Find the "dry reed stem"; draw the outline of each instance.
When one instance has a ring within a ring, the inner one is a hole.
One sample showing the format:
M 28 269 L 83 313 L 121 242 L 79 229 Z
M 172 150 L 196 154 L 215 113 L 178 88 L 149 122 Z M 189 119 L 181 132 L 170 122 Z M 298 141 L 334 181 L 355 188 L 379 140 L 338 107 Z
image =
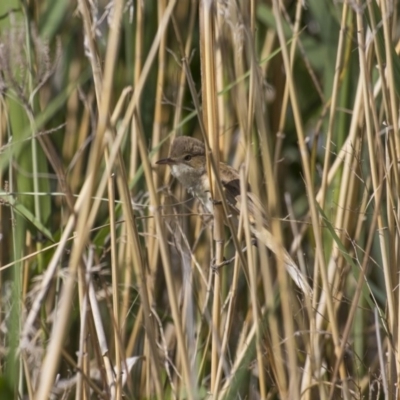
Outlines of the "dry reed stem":
M 345 26 L 347 19 L 347 7 L 345 4 L 342 11 L 341 28 L 341 34 L 339 37 L 339 42 L 337 54 L 332 96 L 331 100 L 330 115 L 328 127 L 328 134 L 323 174 L 321 186 L 316 197 L 322 208 L 324 208 L 325 199 L 327 187 L 329 183 L 329 168 L 330 164 L 329 159 L 331 151 L 330 148 L 336 110 L 337 98 L 340 80 L 339 82 L 342 64 L 342 57 Z M 313 368 L 321 368 L 322 365 L 321 354 L 319 347 L 319 335 L 315 333 L 321 328 L 314 318 L 311 319 L 311 332 L 310 343 L 313 344 L 311 354 L 308 356 L 314 358 L 314 364 Z M 303 376 L 302 385 L 302 391 L 311 384 L 312 376 L 310 367 L 313 367 L 307 359 L 305 372 Z M 331 260 L 336 260 L 340 249 L 334 244 Z M 339 213 L 346 208 L 339 206 L 335 227 L 341 226 Z M 343 173 L 343 179 L 347 180 L 351 169 L 347 168 L 348 173 Z M 315 270 L 314 282 L 318 280 L 318 276 L 319 268 Z M 329 282 L 333 282 L 334 277 L 328 272 L 328 278 Z M 327 269 L 335 274 L 336 269 L 333 266 Z M 320 304 L 324 304 L 324 293 L 321 298 Z M 347 189 L 341 192 L 342 195 L 347 194 Z M 318 297 L 315 297 L 314 308 L 316 303 Z M 323 393 L 323 389 L 320 385 L 320 392 Z M 347 182 L 344 186 L 347 188 Z M 308 397 L 311 394 L 307 392 Z M 341 196 L 343 201 L 346 200 Z
M 298 136 L 306 187 L 310 203 L 310 208 L 312 224 L 315 238 L 318 263 L 318 268 L 320 268 L 324 290 L 327 294 L 327 306 L 329 318 L 332 324 L 332 334 L 335 347 L 336 354 L 339 348 L 339 334 L 337 325 L 335 321 L 332 299 L 330 295 L 330 283 L 327 276 L 323 252 L 323 248 L 319 225 L 319 219 L 314 201 L 313 188 L 309 166 L 309 160 L 304 139 L 305 138 L 294 83 L 290 71 L 290 63 L 287 51 L 280 15 L 278 2 L 275 0 L 273 2 L 273 9 L 277 25 L 277 29 L 278 35 L 282 49 L 282 55 L 288 80 L 289 92 Z M 345 385 L 345 374 L 344 365 L 340 369 L 340 375 L 343 380 Z M 295 374 L 292 382 L 291 389 L 295 390 L 297 383 Z M 294 356 L 294 348 L 289 349 L 289 356 Z M 292 357 L 290 365 L 295 366 L 295 361 Z M 346 387 L 344 387 L 344 395 L 347 397 Z M 287 322 L 291 323 L 288 317 Z
M 183 370 L 183 377 L 186 388 L 192 388 L 193 392 L 189 391 L 188 396 L 190 400 L 196 391 L 194 382 L 190 372 L 189 361 L 187 357 L 187 352 L 180 319 L 177 301 L 175 294 L 174 282 L 171 271 L 171 267 L 165 237 L 162 231 L 164 231 L 157 197 L 153 182 L 150 164 L 147 158 L 147 151 L 143 135 L 139 129 L 138 145 L 143 164 L 146 181 L 150 196 L 150 200 L 152 205 L 157 232 L 159 239 L 160 250 L 170 303 L 172 315 L 176 331 L 179 352 Z M 163 23 L 168 15 L 169 17 L 176 2 L 171 1 L 168 5 L 162 21 Z M 164 25 L 160 24 L 160 29 Z
M 117 231 L 115 211 L 115 185 L 113 176 L 111 176 L 109 180 L 108 192 L 109 198 L 110 233 L 111 245 L 111 261 L 112 283 L 112 292 L 113 320 L 115 351 L 115 377 L 116 375 L 115 384 L 115 398 L 119 400 L 122 395 L 121 391 L 122 391 L 121 385 L 122 381 L 122 373 L 121 354 L 122 356 L 120 329 L 119 320 L 120 322 L 119 305 L 120 304 L 119 287 L 120 281 L 119 276 L 117 254 L 118 249 L 117 246 Z
M 281 156 L 281 151 L 283 144 L 284 135 L 283 134 L 286 122 L 286 116 L 288 111 L 289 99 L 289 87 L 287 83 L 285 85 L 281 108 L 277 138 L 274 161 L 275 161 L 275 173 L 274 175 L 276 179 L 277 173 L 277 169 L 278 165 L 277 161 Z M 293 29 L 293 40 L 290 47 L 290 63 L 293 69 L 294 62 L 294 58 L 296 53 L 299 36 L 301 18 L 303 7 L 302 0 L 297 1 L 295 20 L 295 23 Z
M 325 207 L 325 202 L 327 187 L 328 173 L 330 166 L 331 151 L 333 130 L 334 126 L 339 89 L 340 77 L 342 70 L 342 65 L 344 57 L 343 54 L 343 50 L 345 39 L 346 26 L 348 15 L 348 7 L 346 3 L 344 3 L 342 11 L 341 24 L 341 28 L 337 50 L 337 54 L 336 61 L 334 78 L 332 86 L 332 92 L 330 104 L 330 111 L 328 127 L 324 160 L 324 166 L 321 185 L 320 189 L 321 193 L 320 205 L 323 210 Z
M 153 121 L 153 127 L 151 137 L 151 148 L 156 149 L 155 154 L 154 153 L 155 159 L 159 159 L 159 151 L 157 146 L 161 139 L 163 127 L 163 123 L 165 119 L 166 108 L 163 104 L 163 97 L 165 92 L 166 70 L 166 50 L 167 36 L 166 34 L 161 37 L 158 49 L 158 67 L 156 81 L 155 107 Z M 147 248 L 150 272 L 150 276 L 155 276 L 157 269 L 157 262 L 159 258 L 159 250 L 158 241 L 156 237 L 156 229 L 153 219 L 148 219 L 147 230 L 149 234 L 147 241 Z M 160 23 L 165 12 L 166 4 L 166 0 L 160 0 L 157 4 L 157 13 L 158 23 Z M 155 187 L 159 187 L 159 177 L 157 171 L 153 171 L 153 180 Z M 150 286 L 149 290 L 150 294 L 154 292 L 154 288 Z M 153 280 L 148 283 L 153 283 Z
M 258 368 L 261 373 L 259 375 L 259 386 L 261 398 L 266 398 L 266 384 L 263 372 L 264 368 L 262 345 L 262 336 L 260 326 L 259 308 L 257 296 L 257 274 L 255 261 L 252 246 L 252 237 L 249 220 L 250 221 L 248 210 L 249 210 L 247 202 L 247 181 L 243 167 L 240 172 L 241 193 L 243 194 L 243 211 L 244 229 L 247 248 L 247 255 L 250 283 L 250 290 L 252 309 L 253 316 L 252 316 L 256 334 L 255 336 L 257 356 Z
M 373 96 L 370 90 L 369 79 L 368 80 L 369 73 L 365 51 L 365 32 L 363 20 L 361 13 L 356 11 L 357 25 L 358 52 L 360 61 L 360 68 L 363 87 L 363 98 L 365 113 L 365 117 L 367 140 L 371 171 L 373 189 L 375 193 L 378 191 L 381 181 L 377 167 L 376 148 L 377 144 L 374 133 L 377 131 L 374 123 L 377 118 L 375 108 L 371 107 Z M 388 306 L 388 320 L 390 332 L 396 332 L 397 328 L 397 311 L 396 302 L 394 297 L 395 293 L 393 289 L 397 284 L 396 278 L 393 269 L 391 268 L 387 252 L 387 241 L 384 234 L 379 234 L 379 240 L 384 272 Z M 389 355 L 389 375 L 393 383 L 396 372 L 397 366 L 394 359 L 394 354 Z M 380 212 L 378 215 L 378 229 L 381 233 L 384 226 L 383 217 Z M 361 3 L 357 2 L 358 7 L 361 7 Z M 376 202 L 376 196 L 373 200 Z M 375 206 L 379 207 L 377 202 Z
M 200 36 L 201 52 L 202 86 L 203 115 L 207 138 L 212 153 L 207 152 L 207 169 L 210 181 L 211 198 L 219 201 L 221 195 L 217 190 L 215 181 L 219 179 L 218 172 L 218 168 L 214 169 L 210 167 L 210 155 L 217 166 L 219 163 L 219 149 L 218 126 L 217 115 L 218 117 L 218 103 L 216 98 L 217 88 L 215 84 L 216 80 L 215 63 L 215 33 L 214 18 L 215 6 L 211 0 L 204 0 L 200 5 Z M 216 378 L 218 366 L 218 359 L 220 351 L 220 306 L 221 278 L 219 274 L 214 274 L 213 294 L 212 327 L 211 364 L 211 392 L 216 397 L 218 393 L 218 387 L 216 387 Z M 217 265 L 223 262 L 224 246 L 223 217 L 223 211 L 219 205 L 214 205 L 213 232 L 213 238 L 215 241 L 215 257 Z

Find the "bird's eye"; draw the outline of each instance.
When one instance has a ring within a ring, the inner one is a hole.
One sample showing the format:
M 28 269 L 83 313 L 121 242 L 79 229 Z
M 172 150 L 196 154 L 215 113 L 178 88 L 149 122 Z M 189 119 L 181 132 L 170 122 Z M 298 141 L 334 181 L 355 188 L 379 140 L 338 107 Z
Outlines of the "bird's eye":
M 192 158 L 192 156 L 190 155 L 186 155 L 184 158 L 185 161 L 190 161 Z

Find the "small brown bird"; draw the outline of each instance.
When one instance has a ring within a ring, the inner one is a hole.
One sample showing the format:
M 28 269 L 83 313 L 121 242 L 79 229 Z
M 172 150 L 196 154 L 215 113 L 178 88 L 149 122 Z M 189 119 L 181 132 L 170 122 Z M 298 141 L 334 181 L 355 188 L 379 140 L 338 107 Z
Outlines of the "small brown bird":
M 199 140 L 189 137 L 182 136 L 176 138 L 173 142 L 170 151 L 169 158 L 161 159 L 156 164 L 165 164 L 170 166 L 172 175 L 195 197 L 200 201 L 207 213 L 213 214 L 214 203 L 210 191 L 210 183 L 206 165 L 206 154 L 204 144 Z M 266 247 L 276 254 L 282 254 L 284 258 L 284 262 L 288 272 L 294 281 L 306 295 L 311 296 L 312 290 L 307 280 L 285 249 L 279 248 L 275 239 L 271 233 L 267 228 L 267 220 L 261 204 L 253 193 L 248 192 L 248 203 L 252 234 L 264 243 Z M 219 165 L 219 174 L 224 190 L 226 201 L 233 215 L 239 215 L 241 204 L 240 178 L 238 172 L 233 168 L 226 164 L 221 162 Z M 254 221 L 255 215 L 261 215 L 263 218 L 263 227 L 262 231 L 257 230 Z M 257 208 L 258 213 L 255 212 Z

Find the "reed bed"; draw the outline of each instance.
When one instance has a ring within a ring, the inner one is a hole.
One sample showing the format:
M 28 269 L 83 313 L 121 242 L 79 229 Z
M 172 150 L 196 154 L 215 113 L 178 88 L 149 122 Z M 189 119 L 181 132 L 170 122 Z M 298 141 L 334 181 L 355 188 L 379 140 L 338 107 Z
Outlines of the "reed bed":
M 398 399 L 400 368 L 399 272 L 400 160 L 399 110 L 400 79 L 398 3 L 387 1 L 239 1 L 217 0 L 59 1 L 9 0 L 0 4 L 0 399 L 60 399 Z M 229 217 L 217 169 L 221 160 L 240 171 L 242 190 L 247 190 L 247 182 L 262 204 L 274 239 L 292 255 L 312 286 L 312 296 L 305 296 L 289 278 L 281 260 L 250 234 L 249 209 L 241 209 L 239 228 L 223 224 Z M 171 142 L 176 135 L 190 135 L 205 141 L 215 211 L 212 217 L 171 177 L 169 169 L 154 163 L 168 154 Z

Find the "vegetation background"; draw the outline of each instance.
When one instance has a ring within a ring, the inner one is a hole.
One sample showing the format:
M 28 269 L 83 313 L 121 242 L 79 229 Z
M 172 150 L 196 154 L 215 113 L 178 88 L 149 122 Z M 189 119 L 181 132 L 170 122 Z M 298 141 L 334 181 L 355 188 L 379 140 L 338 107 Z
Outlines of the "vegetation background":
M 400 151 L 399 118 L 400 68 L 399 52 L 399 3 L 391 1 L 165 0 L 87 0 L 69 1 L 9 0 L 0 2 L 0 356 L 0 399 L 171 399 L 397 399 L 400 381 L 399 235 Z M 209 141 L 209 159 L 220 159 L 239 169 L 264 204 L 273 235 L 293 256 L 313 287 L 313 295 L 305 297 L 288 278 L 279 258 L 268 252 L 261 243 L 253 247 L 246 209 L 242 209 L 242 226 L 237 233 L 222 227 L 223 211 L 218 203 L 214 224 L 171 177 L 167 168 L 154 166 L 156 160 L 166 155 L 174 135 L 188 135 Z

